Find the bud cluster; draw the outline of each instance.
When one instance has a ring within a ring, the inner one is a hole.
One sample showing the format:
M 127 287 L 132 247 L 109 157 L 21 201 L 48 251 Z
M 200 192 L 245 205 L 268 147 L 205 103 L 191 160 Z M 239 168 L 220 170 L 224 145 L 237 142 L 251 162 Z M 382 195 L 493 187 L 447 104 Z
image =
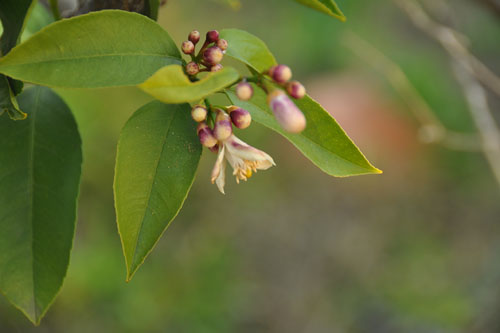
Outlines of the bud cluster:
M 216 30 L 209 31 L 206 35 L 205 41 L 196 55 L 196 46 L 200 39 L 200 33 L 195 30 L 188 35 L 188 40 L 183 42 L 181 49 L 184 54 L 191 56 L 191 61 L 186 64 L 185 71 L 190 76 L 194 76 L 201 72 L 206 71 L 215 72 L 220 70 L 224 67 L 220 63 L 228 46 L 228 42 L 226 40 L 219 38 L 219 32 Z
M 280 64 L 270 68 L 267 73 L 272 80 L 279 85 L 284 86 L 286 90 L 290 96 L 296 99 L 301 99 L 306 95 L 306 91 L 304 86 L 300 82 L 296 81 L 290 81 L 292 77 L 292 73 L 291 69 L 287 66 L 282 64 Z
M 209 110 L 204 105 L 198 104 L 192 108 L 191 113 L 192 118 L 198 123 L 197 132 L 199 138 L 202 145 L 216 151 L 219 144 L 229 138 L 233 133 L 233 125 L 240 129 L 244 129 L 250 126 L 251 122 L 251 116 L 248 111 L 234 105 L 226 107 L 213 107 Z M 208 125 L 207 120 L 212 120 L 213 126 L 212 128 Z M 214 114 L 215 119 L 211 118 Z

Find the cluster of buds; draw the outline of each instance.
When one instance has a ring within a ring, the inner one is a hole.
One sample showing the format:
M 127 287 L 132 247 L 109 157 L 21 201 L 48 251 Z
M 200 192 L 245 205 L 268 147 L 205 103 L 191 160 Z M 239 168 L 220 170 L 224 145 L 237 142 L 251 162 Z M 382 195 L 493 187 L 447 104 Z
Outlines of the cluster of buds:
M 186 64 L 185 71 L 190 76 L 196 76 L 199 72 L 208 71 L 214 72 L 224 68 L 220 63 L 228 46 L 228 44 L 226 40 L 219 38 L 219 32 L 215 30 L 207 32 L 205 41 L 196 55 L 196 46 L 200 39 L 200 33 L 195 30 L 188 35 L 188 40 L 183 42 L 181 48 L 183 53 L 191 57 L 191 61 Z
M 193 119 L 198 122 L 197 133 L 202 145 L 219 154 L 218 155 L 211 177 L 211 181 L 216 184 L 220 192 L 224 194 L 225 178 L 225 171 L 226 161 L 230 164 L 233 170 L 233 174 L 236 178 L 237 184 L 242 180 L 246 181 L 252 174 L 258 170 L 264 170 L 274 165 L 273 159 L 267 154 L 247 144 L 235 136 L 233 132 L 233 125 L 240 129 L 244 129 L 250 126 L 251 122 L 251 116 L 248 111 L 234 105 L 226 107 L 214 107 L 208 108 L 204 105 L 198 104 L 193 107 L 191 113 Z M 213 123 L 213 127 L 209 127 L 209 122 Z
M 267 86 L 268 98 L 268 103 L 274 114 L 276 119 L 283 129 L 291 133 L 300 133 L 306 128 L 306 118 L 302 112 L 282 89 L 275 88 L 271 86 Z M 277 84 L 283 87 L 292 98 L 299 99 L 303 98 L 306 94 L 306 91 L 303 85 L 297 81 L 291 81 L 292 75 L 292 71 L 287 65 L 280 64 L 270 68 L 267 72 L 267 75 Z

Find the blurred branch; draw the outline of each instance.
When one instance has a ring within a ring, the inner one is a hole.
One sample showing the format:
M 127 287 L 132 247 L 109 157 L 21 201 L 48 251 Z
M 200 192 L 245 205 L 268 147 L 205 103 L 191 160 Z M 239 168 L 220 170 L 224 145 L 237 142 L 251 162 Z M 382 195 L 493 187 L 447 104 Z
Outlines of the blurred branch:
M 478 2 L 487 7 L 495 14 L 500 18 L 500 2 L 496 0 L 475 0 L 475 2 Z
M 464 44 L 462 35 L 449 27 L 437 22 L 430 17 L 416 1 L 412 0 L 393 0 L 408 16 L 412 21 L 416 27 L 428 34 L 432 38 L 438 41 L 451 57 L 456 61 L 466 66 L 466 70 L 473 76 L 500 97 L 500 78 L 478 59 L 472 55 Z
M 369 43 L 350 31 L 344 37 L 344 41 L 347 47 L 351 49 L 353 53 L 371 65 L 385 76 L 407 105 L 409 109 L 420 123 L 419 138 L 426 143 L 438 143 L 449 149 L 464 151 L 481 151 L 482 148 L 481 143 L 477 135 L 457 132 L 448 130 L 435 115 L 431 108 L 412 84 L 400 67 Z

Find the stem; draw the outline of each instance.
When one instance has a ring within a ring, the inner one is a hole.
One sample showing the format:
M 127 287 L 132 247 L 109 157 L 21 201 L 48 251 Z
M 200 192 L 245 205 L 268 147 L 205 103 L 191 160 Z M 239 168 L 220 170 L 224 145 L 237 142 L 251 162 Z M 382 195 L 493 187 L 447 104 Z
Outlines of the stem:
M 50 0 L 50 4 L 51 10 L 55 20 L 60 20 L 61 18 L 58 6 L 58 0 Z

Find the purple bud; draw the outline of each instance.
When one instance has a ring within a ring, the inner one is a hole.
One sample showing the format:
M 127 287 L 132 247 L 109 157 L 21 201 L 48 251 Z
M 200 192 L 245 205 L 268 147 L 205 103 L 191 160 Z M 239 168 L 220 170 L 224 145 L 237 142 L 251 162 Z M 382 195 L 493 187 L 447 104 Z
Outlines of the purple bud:
M 235 126 L 240 129 L 244 129 L 250 126 L 251 122 L 251 117 L 250 113 L 246 110 L 243 109 L 236 106 L 230 106 L 228 109 L 229 114 L 232 121 Z
M 210 129 L 206 123 L 200 123 L 197 128 L 197 133 L 200 140 L 200 143 L 204 146 L 208 148 L 210 148 L 216 145 L 218 140 L 214 137 L 212 129 Z
M 182 52 L 186 54 L 192 54 L 194 52 L 195 48 L 194 43 L 190 41 L 184 41 L 182 44 Z
M 273 112 L 276 119 L 283 129 L 291 133 L 299 133 L 305 129 L 306 125 L 306 120 L 304 115 L 301 111 L 292 101 L 282 90 L 275 90 L 268 95 L 268 103 Z
M 194 62 L 189 62 L 186 66 L 186 73 L 189 75 L 195 75 L 199 73 L 199 65 Z
M 223 51 L 225 51 L 226 50 L 228 46 L 228 42 L 224 39 L 219 39 L 217 42 L 217 46 Z
M 203 52 L 203 59 L 205 63 L 212 66 L 217 64 L 221 62 L 223 57 L 223 53 L 221 49 L 217 46 L 213 46 L 208 48 Z
M 206 36 L 207 42 L 217 42 L 219 39 L 219 32 L 217 30 L 214 30 L 207 32 Z
M 225 140 L 231 136 L 232 132 L 232 126 L 231 121 L 229 115 L 221 110 L 217 110 L 217 114 L 214 127 L 214 135 L 217 140 L 221 141 Z
M 253 87 L 247 82 L 240 82 L 236 87 L 236 91 L 235 91 L 237 96 L 240 100 L 245 101 L 250 100 L 253 95 Z
M 287 82 L 286 89 L 290 96 L 296 99 L 300 99 L 304 97 L 306 93 L 306 89 L 305 88 L 300 82 L 296 81 L 292 81 L 288 83 Z
M 195 45 L 197 44 L 200 39 L 200 35 L 199 31 L 195 30 L 194 30 L 189 34 L 188 39 L 190 41 Z
M 278 65 L 271 67 L 268 72 L 269 76 L 276 82 L 280 84 L 284 84 L 292 78 L 292 72 L 290 68 L 288 66 L 284 65 Z
M 215 72 L 219 71 L 224 67 L 220 64 L 215 64 L 217 65 L 212 66 L 210 69 L 211 72 Z
M 204 106 L 200 105 L 195 105 L 192 110 L 191 113 L 193 120 L 195 120 L 197 122 L 201 122 L 205 120 L 207 116 L 207 110 Z

